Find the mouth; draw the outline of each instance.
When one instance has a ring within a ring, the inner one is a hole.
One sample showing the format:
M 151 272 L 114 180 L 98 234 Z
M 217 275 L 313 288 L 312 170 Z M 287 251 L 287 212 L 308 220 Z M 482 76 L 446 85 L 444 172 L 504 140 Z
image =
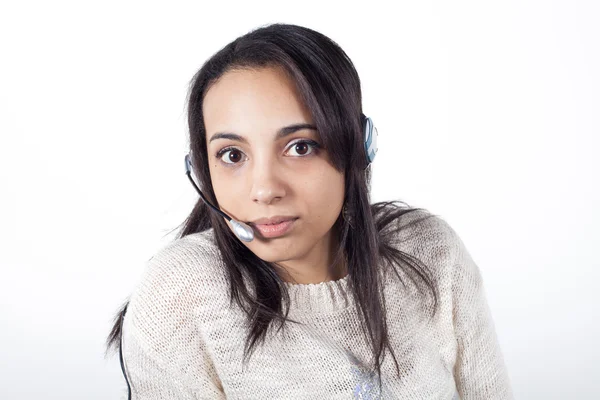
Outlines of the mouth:
M 282 236 L 286 234 L 295 226 L 295 221 L 299 218 L 293 218 L 276 223 L 260 224 L 252 223 L 252 227 L 256 230 L 265 238 L 273 238 Z

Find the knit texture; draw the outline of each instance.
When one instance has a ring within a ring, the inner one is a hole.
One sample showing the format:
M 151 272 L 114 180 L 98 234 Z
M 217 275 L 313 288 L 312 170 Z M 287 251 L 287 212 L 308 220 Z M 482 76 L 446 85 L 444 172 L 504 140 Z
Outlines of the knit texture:
M 376 373 L 368 368 L 373 357 L 361 329 L 356 306 L 349 290 L 348 275 L 342 279 L 315 284 L 286 284 L 292 297 L 289 317 L 303 324 L 287 324 L 283 331 L 269 330 L 264 344 L 258 346 L 246 365 L 241 364 L 247 328 L 245 316 L 235 302 L 231 306 L 224 266 L 211 229 L 175 240 L 162 248 L 152 257 L 132 295 L 123 324 L 123 356 L 134 399 L 381 399 L 426 400 L 513 399 L 510 383 L 488 305 L 480 272 L 458 235 L 442 218 L 434 216 L 403 228 L 394 242 L 397 248 L 419 259 L 431 269 L 434 284 L 439 288 L 439 311 L 434 318 L 430 318 L 432 306 L 408 279 L 403 285 L 393 273 L 383 274 L 389 337 L 400 367 L 400 377 L 389 352 L 382 363 L 382 388 L 378 387 Z M 400 218 L 398 223 L 405 225 L 430 213 L 416 210 Z

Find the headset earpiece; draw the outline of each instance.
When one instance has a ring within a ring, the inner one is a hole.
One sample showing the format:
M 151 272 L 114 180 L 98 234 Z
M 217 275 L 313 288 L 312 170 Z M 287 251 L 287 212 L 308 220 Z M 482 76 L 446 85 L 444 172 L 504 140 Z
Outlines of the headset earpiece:
M 366 156 L 367 161 L 367 165 L 365 169 L 372 163 L 375 158 L 376 154 L 378 150 L 377 144 L 377 140 L 378 132 L 371 119 L 363 114 L 361 114 L 361 119 L 364 132 L 364 145 Z

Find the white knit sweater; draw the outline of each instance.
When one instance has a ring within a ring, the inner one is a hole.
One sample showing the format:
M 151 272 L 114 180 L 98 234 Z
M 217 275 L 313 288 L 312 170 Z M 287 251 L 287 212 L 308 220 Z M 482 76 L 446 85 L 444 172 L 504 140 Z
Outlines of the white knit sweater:
M 357 312 L 348 287 L 348 277 L 318 284 L 287 284 L 292 301 L 289 317 L 304 324 L 290 324 L 278 334 L 271 330 L 264 345 L 259 345 L 243 369 L 242 357 L 246 333 L 245 316 L 235 303 L 230 307 L 224 268 L 211 229 L 175 240 L 154 254 L 132 296 L 123 324 L 123 356 L 134 399 L 407 399 L 421 400 L 430 399 L 513 399 L 512 391 L 486 298 L 480 271 L 455 231 L 440 217 L 436 216 L 403 229 L 396 243 L 399 249 L 417 257 L 432 270 L 434 282 L 439 288 L 441 307 L 435 318 L 429 319 L 431 306 L 408 280 L 404 287 L 393 273 L 384 276 L 389 335 L 400 369 L 399 378 L 393 360 L 388 352 L 382 366 L 382 393 L 377 393 L 377 377 L 367 367 L 372 356 L 361 330 Z M 422 210 L 405 215 L 401 220 L 402 225 L 427 214 Z

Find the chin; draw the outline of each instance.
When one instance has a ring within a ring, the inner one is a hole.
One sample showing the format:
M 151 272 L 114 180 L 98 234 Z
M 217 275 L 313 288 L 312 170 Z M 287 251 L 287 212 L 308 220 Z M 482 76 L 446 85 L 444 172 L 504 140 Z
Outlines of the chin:
M 259 246 L 253 246 L 249 248 L 261 259 L 266 262 L 279 262 L 286 261 L 297 257 L 297 246 L 290 246 L 289 243 L 285 244 L 282 243 L 282 246 L 275 246 L 270 242 L 261 242 Z

